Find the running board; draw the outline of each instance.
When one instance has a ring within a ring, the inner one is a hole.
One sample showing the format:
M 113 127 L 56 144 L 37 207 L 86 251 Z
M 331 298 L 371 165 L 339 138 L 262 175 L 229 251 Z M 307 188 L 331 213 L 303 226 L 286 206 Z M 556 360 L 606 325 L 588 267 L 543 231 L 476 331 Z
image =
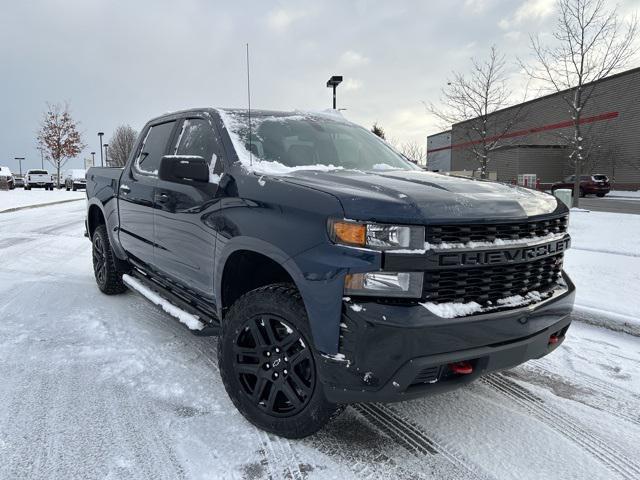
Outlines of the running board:
M 189 302 L 140 271 L 134 268 L 130 275 L 123 275 L 123 281 L 130 288 L 143 296 L 188 327 L 192 334 L 199 336 L 215 336 L 219 335 L 221 330 L 219 320 L 208 312 L 194 305 L 195 301 Z

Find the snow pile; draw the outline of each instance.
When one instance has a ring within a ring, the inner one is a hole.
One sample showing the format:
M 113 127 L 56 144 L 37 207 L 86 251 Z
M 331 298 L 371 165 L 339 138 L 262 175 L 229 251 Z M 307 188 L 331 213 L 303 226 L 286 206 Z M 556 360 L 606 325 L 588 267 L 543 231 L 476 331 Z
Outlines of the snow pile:
M 123 276 L 123 280 L 126 285 L 135 290 L 156 305 L 160 306 L 165 312 L 174 317 L 187 326 L 190 330 L 201 330 L 204 328 L 204 324 L 195 316 L 177 307 L 161 297 L 134 278 L 126 274 Z
M 20 208 L 26 208 L 78 200 L 86 198 L 86 194 L 84 191 L 68 192 L 64 189 L 50 191 L 42 189 L 34 189 L 27 191 L 21 188 L 17 188 L 13 190 L 4 191 L 0 190 L 0 213 Z
M 576 286 L 576 316 L 588 322 L 606 326 L 629 333 L 640 333 L 640 296 L 637 289 L 640 284 L 640 215 L 597 212 L 571 212 L 569 231 L 572 237 L 572 248 L 565 253 L 564 268 Z
M 279 162 L 262 160 L 248 151 L 237 132 L 246 126 L 237 117 L 225 110 L 217 109 L 219 114 L 232 141 L 235 150 L 241 163 L 248 171 L 252 171 L 259 174 L 270 175 L 281 175 L 303 170 L 326 171 L 342 170 L 344 168 L 331 165 L 317 164 L 292 167 L 287 166 Z M 297 114 L 289 117 L 267 117 L 260 120 L 282 121 L 300 118 L 305 118 L 301 115 Z M 252 120 L 252 128 L 257 128 L 256 120 Z
M 626 191 L 622 190 L 618 191 L 614 190 L 615 191 L 610 191 L 610 193 L 606 196 L 603 198 L 610 198 L 608 197 L 619 198 L 627 198 L 640 199 L 640 191 Z

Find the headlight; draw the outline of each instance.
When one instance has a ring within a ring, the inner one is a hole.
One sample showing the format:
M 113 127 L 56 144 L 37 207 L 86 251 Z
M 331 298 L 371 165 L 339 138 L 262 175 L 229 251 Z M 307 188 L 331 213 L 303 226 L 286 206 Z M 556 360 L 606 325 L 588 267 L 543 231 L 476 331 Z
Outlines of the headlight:
M 345 295 L 352 295 L 356 296 L 360 295 L 371 296 L 394 297 L 419 298 L 422 296 L 423 272 L 368 272 L 366 273 L 350 274 L 346 276 L 344 291 Z
M 328 227 L 330 239 L 335 243 L 362 247 L 366 247 L 378 250 L 401 249 L 423 249 L 425 236 L 424 227 L 418 226 L 407 226 L 367 223 L 345 220 L 330 219 Z

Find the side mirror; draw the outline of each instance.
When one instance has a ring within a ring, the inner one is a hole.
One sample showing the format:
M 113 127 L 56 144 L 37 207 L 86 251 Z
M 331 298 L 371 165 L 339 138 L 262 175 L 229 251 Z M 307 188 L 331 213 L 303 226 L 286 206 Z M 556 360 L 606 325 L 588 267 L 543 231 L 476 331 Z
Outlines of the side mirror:
M 166 155 L 161 160 L 158 175 L 159 179 L 171 182 L 190 184 L 194 182 L 209 182 L 209 168 L 207 163 L 203 157 L 195 156 Z

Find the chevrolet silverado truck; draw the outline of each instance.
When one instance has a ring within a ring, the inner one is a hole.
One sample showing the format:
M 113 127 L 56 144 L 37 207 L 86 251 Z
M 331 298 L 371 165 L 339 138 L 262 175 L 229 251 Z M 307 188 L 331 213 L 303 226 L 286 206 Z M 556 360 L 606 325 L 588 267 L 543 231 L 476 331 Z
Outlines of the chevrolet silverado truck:
M 333 113 L 195 109 L 156 117 L 144 127 L 124 168 L 90 168 L 87 174 L 87 233 L 93 244 L 93 266 L 98 287 L 105 294 L 119 294 L 132 287 L 201 335 L 218 335 L 219 370 L 227 393 L 239 411 L 256 426 L 285 437 L 298 438 L 314 433 L 350 403 L 403 401 L 463 386 L 484 374 L 547 355 L 564 342 L 576 289 L 563 270 L 563 254 L 570 244 L 567 207 L 550 195 L 518 187 L 427 172 L 412 164 L 377 136 Z

